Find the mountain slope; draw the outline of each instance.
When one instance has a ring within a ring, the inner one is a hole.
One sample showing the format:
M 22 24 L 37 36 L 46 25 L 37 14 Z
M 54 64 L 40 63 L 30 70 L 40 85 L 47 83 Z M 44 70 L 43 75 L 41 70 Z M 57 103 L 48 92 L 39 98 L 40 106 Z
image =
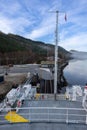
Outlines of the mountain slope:
M 15 63 L 13 64 L 20 63 L 27 63 L 40 62 L 42 60 L 46 60 L 47 56 L 54 56 L 54 45 L 48 44 L 46 44 L 43 42 L 30 40 L 20 36 L 12 34 L 5 34 L 1 32 L 0 33 L 0 54 L 1 64 L 6 64 L 7 61 L 6 61 L 8 58 L 9 63 Z M 66 58 L 70 53 L 61 47 L 57 48 L 59 49 L 59 57 L 62 58 Z M 3 55 L 3 59 L 1 58 Z

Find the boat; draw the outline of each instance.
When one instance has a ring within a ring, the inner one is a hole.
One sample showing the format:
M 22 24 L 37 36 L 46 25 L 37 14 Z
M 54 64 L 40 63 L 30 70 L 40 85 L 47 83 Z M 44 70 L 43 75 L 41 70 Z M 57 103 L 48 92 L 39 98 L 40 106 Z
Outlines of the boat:
M 50 129 L 51 130 L 58 130 L 63 129 L 70 130 L 77 130 L 75 129 L 82 130 L 86 130 L 87 128 L 87 88 L 86 86 L 83 90 L 81 86 L 79 86 L 75 85 L 71 87 L 66 87 L 66 91 L 63 92 L 65 93 L 58 93 L 57 88 L 57 82 L 58 84 L 57 77 L 57 67 L 58 69 L 57 62 L 58 58 L 57 57 L 58 54 L 57 49 L 57 42 L 58 40 L 56 38 L 55 55 L 55 67 L 50 68 L 49 69 L 48 64 L 40 68 L 36 69 L 35 73 L 32 74 L 28 73 L 28 77 L 26 82 L 24 84 L 20 85 L 16 88 L 13 88 L 6 96 L 2 103 L 0 103 L 0 129 L 3 130 L 13 130 L 17 129 L 26 130 L 32 129 L 33 130 L 41 129 L 46 130 Z M 56 11 L 57 21 L 58 19 L 58 11 Z M 57 32 L 57 23 L 56 25 L 56 34 Z M 57 33 L 56 36 L 57 38 Z

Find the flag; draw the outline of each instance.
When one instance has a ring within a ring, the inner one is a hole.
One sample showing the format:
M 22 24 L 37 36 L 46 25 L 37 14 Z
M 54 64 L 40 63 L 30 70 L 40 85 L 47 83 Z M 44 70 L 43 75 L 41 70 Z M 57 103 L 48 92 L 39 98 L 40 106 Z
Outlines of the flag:
M 67 17 L 65 13 L 65 21 L 67 21 Z

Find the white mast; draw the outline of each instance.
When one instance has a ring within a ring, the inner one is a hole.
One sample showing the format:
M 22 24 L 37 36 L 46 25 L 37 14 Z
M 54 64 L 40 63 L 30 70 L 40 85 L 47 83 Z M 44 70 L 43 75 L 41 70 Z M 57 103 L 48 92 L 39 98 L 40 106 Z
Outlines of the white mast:
M 58 65 L 58 15 L 59 11 L 56 11 L 56 24 L 55 37 L 55 66 L 54 73 L 55 71 L 54 76 L 54 95 L 56 101 L 57 88 L 57 79 Z

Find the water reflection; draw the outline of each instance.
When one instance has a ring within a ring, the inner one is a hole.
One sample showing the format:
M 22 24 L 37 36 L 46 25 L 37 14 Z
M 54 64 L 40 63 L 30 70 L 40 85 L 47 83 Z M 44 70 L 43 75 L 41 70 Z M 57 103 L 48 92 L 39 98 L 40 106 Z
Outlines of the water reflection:
M 64 74 L 66 78 L 66 79 L 68 82 L 68 84 L 75 85 L 75 84 L 80 85 L 85 85 L 85 84 L 87 81 L 87 59 L 85 60 L 72 60 L 70 61 L 68 66 L 64 69 Z

